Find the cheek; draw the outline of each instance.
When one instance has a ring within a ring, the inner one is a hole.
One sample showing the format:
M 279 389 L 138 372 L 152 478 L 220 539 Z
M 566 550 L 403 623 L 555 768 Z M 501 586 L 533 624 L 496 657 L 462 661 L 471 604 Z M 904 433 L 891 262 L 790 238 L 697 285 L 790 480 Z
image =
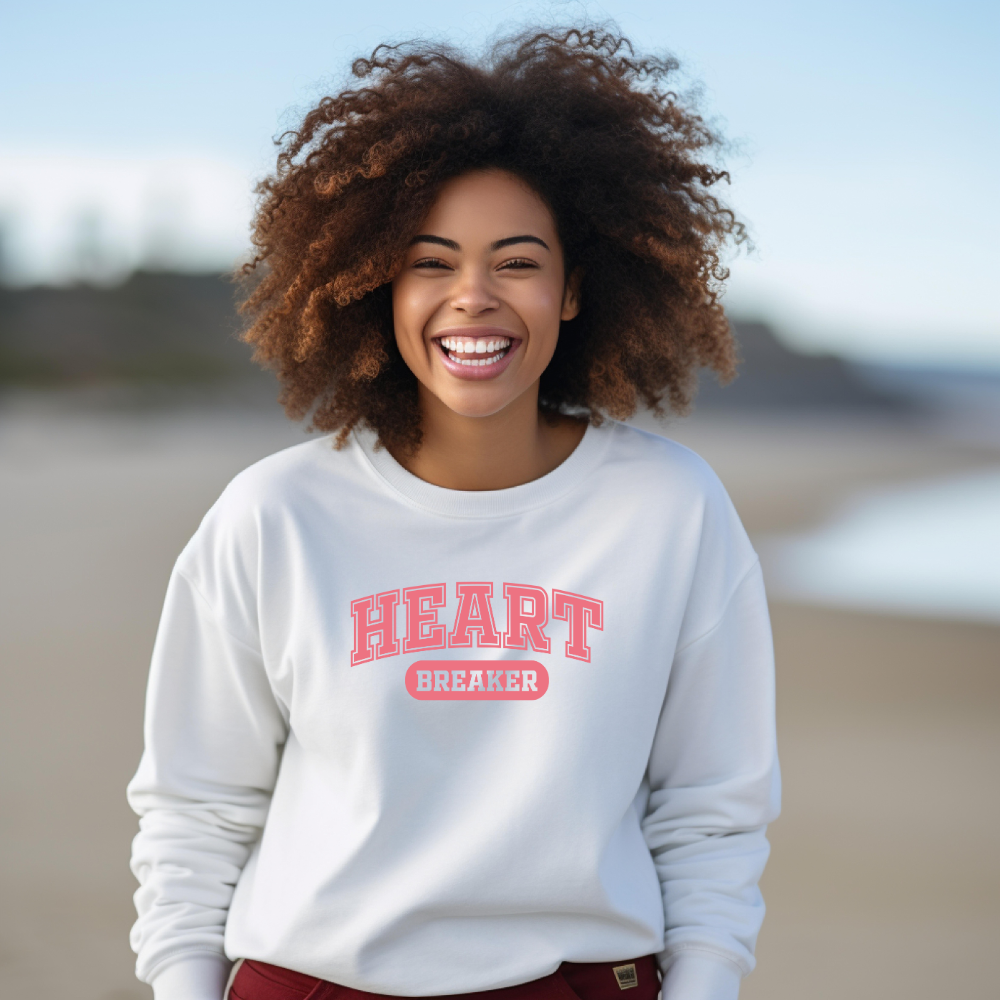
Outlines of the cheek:
M 427 295 L 421 295 L 421 289 L 417 283 L 399 281 L 392 284 L 392 305 L 394 329 L 397 343 L 405 357 L 408 349 L 413 350 L 422 339 L 422 331 L 433 310 L 426 301 Z
M 411 284 L 405 281 L 393 282 L 392 289 L 392 302 L 393 318 L 397 334 L 412 324 L 417 305 L 416 298 Z
M 562 309 L 563 289 L 561 283 L 552 282 L 543 284 L 532 290 L 532 294 L 522 303 L 522 314 L 534 336 L 542 340 L 555 339 L 558 334 Z

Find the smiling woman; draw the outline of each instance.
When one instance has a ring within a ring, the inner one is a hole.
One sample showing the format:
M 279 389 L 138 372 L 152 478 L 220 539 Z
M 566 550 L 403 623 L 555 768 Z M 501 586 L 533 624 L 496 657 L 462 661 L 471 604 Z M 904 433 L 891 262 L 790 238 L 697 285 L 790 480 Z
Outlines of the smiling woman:
M 624 38 L 573 31 L 516 38 L 478 64 L 428 47 L 381 51 L 355 68 L 368 85 L 323 101 L 288 142 L 264 194 L 255 232 L 263 277 L 246 304 L 259 359 L 278 367 L 288 411 L 334 433 L 267 458 L 234 479 L 180 557 L 169 587 L 150 679 L 145 755 L 128 793 L 143 823 L 135 844 L 138 970 L 160 1000 L 384 1000 L 398 996 L 509 1000 L 646 1000 L 677 1000 L 735 1000 L 764 913 L 757 885 L 768 851 L 764 825 L 778 812 L 771 645 L 759 563 L 720 483 L 699 458 L 675 444 L 609 419 L 663 398 L 684 405 L 698 364 L 730 371 L 733 345 L 717 296 L 720 242 L 739 227 L 707 189 L 723 175 L 696 158 L 714 138 L 659 85 L 672 63 L 635 57 Z

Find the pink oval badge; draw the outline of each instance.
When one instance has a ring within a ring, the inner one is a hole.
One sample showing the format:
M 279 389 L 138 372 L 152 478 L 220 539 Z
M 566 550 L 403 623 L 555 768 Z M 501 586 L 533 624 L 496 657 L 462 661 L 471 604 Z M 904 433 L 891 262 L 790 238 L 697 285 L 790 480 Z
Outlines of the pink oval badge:
M 405 674 L 405 686 L 410 695 L 419 700 L 537 700 L 547 691 L 549 680 L 545 667 L 537 661 L 495 660 L 424 660 L 413 663 Z

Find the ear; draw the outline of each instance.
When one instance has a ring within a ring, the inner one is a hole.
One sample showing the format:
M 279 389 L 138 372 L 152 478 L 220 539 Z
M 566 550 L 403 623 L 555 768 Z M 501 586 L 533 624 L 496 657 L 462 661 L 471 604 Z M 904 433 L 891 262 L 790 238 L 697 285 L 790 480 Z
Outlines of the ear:
M 583 276 L 583 269 L 577 266 L 569 276 L 565 284 L 560 319 L 566 321 L 574 318 L 580 313 L 580 292 Z

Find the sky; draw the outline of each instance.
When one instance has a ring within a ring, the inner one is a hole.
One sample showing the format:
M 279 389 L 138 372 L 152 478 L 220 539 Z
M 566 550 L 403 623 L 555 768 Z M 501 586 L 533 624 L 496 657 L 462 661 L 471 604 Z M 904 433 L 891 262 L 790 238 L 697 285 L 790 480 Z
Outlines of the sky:
M 996 241 L 1000 225 L 1000 4 L 970 1 L 876 0 L 826 3 L 642 0 L 592 2 L 437 2 L 433 5 L 374 0 L 367 3 L 177 0 L 170 4 L 36 2 L 5 11 L 0 50 L 0 259 L 7 282 L 113 280 L 139 264 L 199 270 L 228 267 L 246 251 L 253 182 L 274 167 L 273 136 L 294 125 L 318 98 L 344 84 L 350 61 L 382 42 L 432 36 L 474 51 L 493 33 L 524 24 L 614 20 L 642 51 L 675 54 L 682 62 L 681 88 L 701 87 L 702 109 L 734 142 L 726 161 L 734 180 L 727 199 L 748 224 L 755 248 L 734 258 L 727 303 L 733 314 L 769 319 L 786 339 L 805 349 L 880 361 L 1000 369 L 1000 252 Z

